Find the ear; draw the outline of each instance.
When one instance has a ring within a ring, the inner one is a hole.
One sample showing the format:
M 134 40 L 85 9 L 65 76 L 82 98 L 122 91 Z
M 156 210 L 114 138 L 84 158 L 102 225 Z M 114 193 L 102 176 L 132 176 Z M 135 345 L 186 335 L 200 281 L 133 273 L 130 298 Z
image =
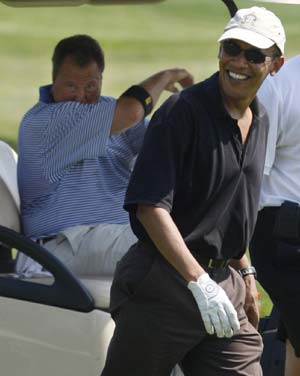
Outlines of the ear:
M 270 72 L 270 75 L 273 76 L 280 70 L 283 65 L 285 61 L 285 60 L 284 56 L 279 56 L 281 57 L 276 57 L 273 62 L 272 64 L 272 68 Z

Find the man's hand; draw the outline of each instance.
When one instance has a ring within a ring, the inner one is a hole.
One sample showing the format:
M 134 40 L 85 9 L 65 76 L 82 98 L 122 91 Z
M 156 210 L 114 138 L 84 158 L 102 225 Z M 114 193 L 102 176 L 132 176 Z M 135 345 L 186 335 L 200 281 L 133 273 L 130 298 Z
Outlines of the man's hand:
M 165 90 L 175 93 L 180 90 L 176 87 L 176 83 L 183 88 L 193 85 L 194 81 L 193 77 L 187 70 L 180 68 L 173 68 L 169 69 L 163 70 L 156 73 L 138 84 L 148 93 L 152 100 L 152 106 L 155 106 L 162 92 Z M 145 114 L 144 106 L 142 105 L 141 101 L 134 96 L 121 95 L 117 100 L 110 134 L 117 134 L 135 125 L 144 118 Z
M 253 275 L 248 275 L 244 277 L 243 277 L 246 287 L 246 295 L 244 308 L 249 321 L 256 329 L 258 328 L 259 320 L 259 312 L 258 297 L 258 293 L 255 279 Z
M 165 90 L 175 93 L 179 91 L 175 84 L 178 83 L 182 88 L 186 88 L 192 85 L 193 85 L 194 81 L 193 77 L 189 72 L 184 69 L 178 68 L 175 68 L 164 71 L 169 75 L 169 82 L 165 85 Z
M 248 318 L 249 322 L 257 329 L 258 328 L 259 318 L 258 293 L 256 286 L 255 276 L 252 274 L 243 275 L 243 279 L 246 287 L 246 295 L 244 309 Z M 236 270 L 238 271 L 249 268 L 250 263 L 246 254 L 244 254 L 242 258 L 238 260 L 231 260 L 230 265 Z
M 192 293 L 198 305 L 204 324 L 206 330 L 208 334 L 212 334 L 216 333 L 217 337 L 232 337 L 233 333 L 239 330 L 240 326 L 236 311 L 225 292 L 216 282 L 211 279 L 207 273 L 203 273 L 196 282 L 193 281 L 189 282 L 188 287 Z

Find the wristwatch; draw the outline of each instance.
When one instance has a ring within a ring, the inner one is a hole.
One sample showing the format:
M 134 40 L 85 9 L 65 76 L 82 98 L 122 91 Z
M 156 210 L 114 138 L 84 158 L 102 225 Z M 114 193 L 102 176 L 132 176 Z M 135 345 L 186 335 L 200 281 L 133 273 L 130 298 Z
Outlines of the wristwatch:
M 254 266 L 251 266 L 241 269 L 238 271 L 241 276 L 244 277 L 248 275 L 254 275 L 255 278 L 255 280 L 257 275 L 256 270 Z

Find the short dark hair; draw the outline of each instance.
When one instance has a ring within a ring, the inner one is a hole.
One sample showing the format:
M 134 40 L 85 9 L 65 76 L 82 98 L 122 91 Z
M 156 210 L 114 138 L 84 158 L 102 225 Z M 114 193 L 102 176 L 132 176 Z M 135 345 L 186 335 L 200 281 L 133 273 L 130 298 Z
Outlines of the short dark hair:
M 105 66 L 104 53 L 100 45 L 96 40 L 91 37 L 87 35 L 75 35 L 70 37 L 62 39 L 56 46 L 52 58 L 53 68 L 53 72 L 54 76 L 57 74 L 66 57 L 71 57 L 78 66 L 83 67 L 93 61 L 97 63 L 102 74 Z

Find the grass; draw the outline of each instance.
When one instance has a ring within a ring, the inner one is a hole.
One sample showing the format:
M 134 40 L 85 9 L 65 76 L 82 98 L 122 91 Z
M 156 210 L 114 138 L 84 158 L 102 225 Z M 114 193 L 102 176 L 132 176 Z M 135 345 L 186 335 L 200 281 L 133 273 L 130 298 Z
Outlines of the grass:
M 50 59 L 53 48 L 59 39 L 77 33 L 87 33 L 99 40 L 106 53 L 106 65 L 103 92 L 108 95 L 117 95 L 132 83 L 140 81 L 157 70 L 173 66 L 182 66 L 188 68 L 194 74 L 196 81 L 205 78 L 217 69 L 217 53 L 218 45 L 216 41 L 229 17 L 227 10 L 220 0 L 166 0 L 165 2 L 149 5 L 84 6 L 68 8 L 11 8 L 0 4 L 0 48 L 1 52 L 0 65 L 1 76 L 0 97 L 0 126 L 1 138 L 7 141 L 15 148 L 19 123 L 24 113 L 36 102 L 38 93 L 37 87 L 51 81 L 51 68 Z M 287 55 L 291 56 L 298 52 L 298 22 L 300 14 L 300 6 L 271 4 L 259 2 L 236 0 L 238 6 L 266 5 L 280 16 L 285 24 L 288 36 Z
M 229 18 L 228 11 L 220 0 L 168 0 L 154 5 L 106 6 L 97 7 L 87 6 L 68 8 L 10 8 L 2 4 L 0 6 L 0 49 L 1 53 L 0 64 L 1 77 L 0 94 L 0 136 L 15 148 L 19 123 L 23 115 L 37 100 L 39 86 L 51 82 L 51 56 L 54 46 L 61 38 L 78 33 L 90 34 L 100 42 L 106 53 L 106 69 L 104 75 L 103 93 L 107 95 L 118 95 L 130 85 L 139 82 L 149 75 L 158 70 L 174 66 L 181 66 L 190 70 L 198 81 L 213 73 L 217 68 L 217 55 L 218 45 L 217 40 Z M 294 5 L 283 5 L 243 0 L 235 0 L 239 8 L 257 5 L 265 6 L 279 15 L 286 27 L 287 39 L 286 56 L 298 54 L 300 6 Z M 267 314 L 270 309 L 270 301 L 263 291 L 261 292 L 262 312 Z M 163 95 L 161 101 L 165 99 L 167 95 Z
M 270 313 L 272 309 L 272 303 L 268 295 L 265 290 L 261 287 L 259 283 L 257 281 L 258 290 L 260 294 L 259 306 L 260 310 L 260 315 L 261 317 L 268 316 Z

